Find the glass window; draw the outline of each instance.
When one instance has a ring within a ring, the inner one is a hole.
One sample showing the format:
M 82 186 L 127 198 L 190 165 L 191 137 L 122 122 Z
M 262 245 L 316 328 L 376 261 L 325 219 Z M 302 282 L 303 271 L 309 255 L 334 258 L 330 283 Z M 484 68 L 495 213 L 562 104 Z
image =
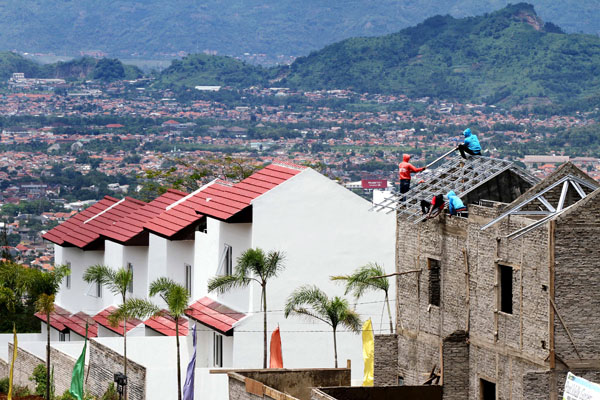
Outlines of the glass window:
M 215 367 L 222 367 L 223 365 L 223 336 L 215 332 L 213 334 L 213 363 Z
M 192 269 L 191 265 L 187 264 L 184 264 L 185 270 L 185 287 L 190 294 L 191 296 L 192 280 Z
M 131 279 L 128 287 L 128 291 L 129 293 L 133 293 L 133 266 L 131 263 L 127 263 L 127 267 L 128 273 L 129 271 L 131 275 Z

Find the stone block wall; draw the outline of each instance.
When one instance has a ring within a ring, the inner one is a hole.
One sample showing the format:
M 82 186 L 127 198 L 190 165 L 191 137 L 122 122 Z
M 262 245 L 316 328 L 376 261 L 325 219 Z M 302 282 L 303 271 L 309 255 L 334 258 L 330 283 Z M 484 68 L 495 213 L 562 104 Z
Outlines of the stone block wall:
M 375 361 L 374 366 L 374 386 L 394 386 L 398 384 L 398 336 L 394 334 L 389 334 L 387 335 L 375 335 L 374 350 L 375 348 L 374 357 Z
M 89 377 L 87 387 L 91 394 L 97 396 L 102 396 L 111 382 L 114 382 L 114 372 L 123 372 L 123 357 L 116 352 L 94 340 L 88 341 L 89 355 Z M 146 376 L 146 371 L 144 367 L 129 360 L 127 365 L 128 387 L 127 385 L 128 397 L 131 400 L 142 400 L 145 398 Z
M 581 359 L 600 361 L 600 299 L 600 247 L 598 240 L 600 233 L 600 191 L 597 191 L 576 205 L 574 209 L 563 214 L 556 220 L 555 239 L 555 302 L 558 314 L 554 320 L 556 354 L 570 365 L 575 364 Z M 573 340 L 568 336 L 567 327 Z
M 553 372 L 546 371 L 544 372 L 529 372 L 524 375 L 523 379 L 524 385 L 523 398 L 541 400 L 561 399 L 563 394 L 567 371 L 559 371 Z M 578 376 L 596 383 L 600 383 L 600 371 L 580 370 L 573 370 L 572 373 Z M 551 387 L 556 386 L 555 392 L 551 393 Z M 557 397 L 551 397 L 553 394 Z
M 51 364 L 54 369 L 54 382 L 56 395 L 61 395 L 70 388 L 73 370 L 76 360 L 73 358 L 51 347 Z
M 443 400 L 463 400 L 468 398 L 469 386 L 469 355 L 468 334 L 464 331 L 458 331 L 444 339 L 443 344 Z

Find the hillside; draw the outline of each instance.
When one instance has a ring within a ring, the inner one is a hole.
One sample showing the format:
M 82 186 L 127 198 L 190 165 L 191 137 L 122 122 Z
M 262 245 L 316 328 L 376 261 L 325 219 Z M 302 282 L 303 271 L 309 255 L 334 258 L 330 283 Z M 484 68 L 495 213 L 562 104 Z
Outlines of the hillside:
M 11 77 L 12 73 L 19 72 L 24 72 L 26 77 L 31 78 L 51 78 L 74 79 L 94 79 L 102 81 L 109 81 L 117 79 L 133 79 L 143 76 L 141 71 L 138 67 L 122 64 L 119 60 L 113 59 L 103 59 L 99 60 L 89 57 L 78 58 L 71 61 L 42 65 L 11 52 L 0 52 L 0 80 L 5 80 Z
M 322 50 L 298 59 L 289 67 L 282 68 L 278 73 L 285 77 L 276 85 L 308 89 L 351 88 L 360 92 L 403 93 L 413 96 L 426 96 L 473 101 L 502 102 L 541 102 L 569 100 L 595 94 L 600 88 L 600 39 L 596 36 L 577 34 L 564 34 L 556 25 L 543 23 L 529 4 L 520 3 L 503 9 L 488 15 L 458 19 L 448 16 L 433 17 L 416 26 L 389 35 L 372 38 L 353 38 L 328 46 Z
M 199 53 L 205 50 L 216 50 L 218 54 L 239 56 L 245 53 L 264 53 L 273 57 L 279 54 L 298 56 L 350 37 L 385 35 L 416 24 L 433 15 L 450 15 L 459 18 L 491 12 L 507 5 L 511 0 L 380 0 L 376 1 L 354 0 L 304 0 L 257 0 L 250 2 L 241 0 L 192 2 L 188 0 L 148 0 L 144 1 L 120 0 L 6 0 L 0 6 L 0 19 L 2 26 L 0 37 L 0 49 L 30 52 L 53 52 L 64 55 L 79 55 L 81 51 L 101 50 L 117 58 L 140 57 L 144 58 L 167 57 L 179 51 Z M 580 32 L 596 34 L 600 31 L 600 0 L 531 0 L 543 19 L 554 22 L 569 32 Z
M 268 83 L 267 79 L 268 71 L 262 67 L 254 66 L 248 64 L 232 58 L 221 56 L 210 56 L 202 54 L 195 54 L 185 57 L 180 60 L 174 60 L 170 66 L 161 72 L 158 78 L 157 86 L 181 86 L 214 85 L 225 86 L 246 87 L 254 85 L 265 85 Z

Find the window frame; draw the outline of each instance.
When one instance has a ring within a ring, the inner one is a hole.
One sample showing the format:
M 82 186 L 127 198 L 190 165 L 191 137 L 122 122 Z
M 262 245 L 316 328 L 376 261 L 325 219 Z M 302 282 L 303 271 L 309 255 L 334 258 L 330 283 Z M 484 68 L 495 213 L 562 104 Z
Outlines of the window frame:
M 65 264 L 69 272 L 66 276 L 65 279 L 65 285 L 66 289 L 71 289 L 71 275 L 72 271 L 71 266 L 71 262 L 69 261 L 68 260 Z
M 514 266 L 504 263 L 497 263 L 498 292 L 497 301 L 497 307 L 498 311 L 510 315 L 514 315 L 514 308 L 513 304 L 514 300 Z M 508 289 L 505 287 L 508 283 L 510 286 L 510 300 L 506 297 Z
M 440 260 L 433 258 L 427 257 L 427 268 L 429 273 L 428 280 L 428 304 L 434 306 L 439 307 L 441 306 L 442 290 L 442 285 L 441 264 Z M 435 290 L 434 289 L 434 285 L 437 285 L 437 296 L 434 297 Z M 433 278 L 437 275 L 437 279 Z
M 185 287 L 189 294 L 191 295 L 192 289 L 192 268 L 191 264 L 185 263 L 184 264 L 184 281 Z
M 127 288 L 128 293 L 133 294 L 133 290 L 134 276 L 133 264 L 131 262 L 127 262 L 127 271 L 131 271 L 131 280 Z
M 213 331 L 213 367 L 223 367 L 223 335 Z

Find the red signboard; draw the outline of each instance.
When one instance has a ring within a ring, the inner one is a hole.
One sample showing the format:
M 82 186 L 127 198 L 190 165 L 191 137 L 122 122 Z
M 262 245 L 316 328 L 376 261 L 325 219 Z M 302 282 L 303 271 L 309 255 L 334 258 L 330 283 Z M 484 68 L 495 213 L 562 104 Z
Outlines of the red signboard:
M 386 189 L 388 184 L 387 185 L 387 180 L 383 179 L 365 179 L 361 180 L 362 189 Z

